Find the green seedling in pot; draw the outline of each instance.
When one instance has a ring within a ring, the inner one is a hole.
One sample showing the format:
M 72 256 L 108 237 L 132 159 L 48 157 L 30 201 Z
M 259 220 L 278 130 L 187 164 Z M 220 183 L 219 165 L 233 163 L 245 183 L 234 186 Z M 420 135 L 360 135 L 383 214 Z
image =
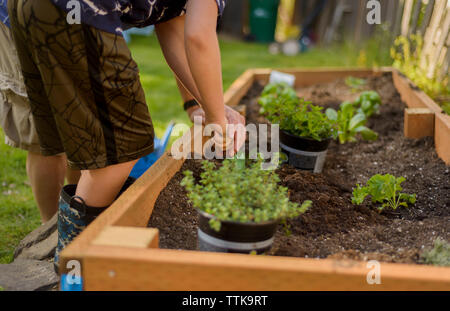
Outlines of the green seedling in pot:
M 281 130 L 288 132 L 293 135 L 319 141 L 331 138 L 335 138 L 337 133 L 333 121 L 328 118 L 323 111 L 323 107 L 317 106 L 298 97 L 292 88 L 283 84 L 269 84 L 264 90 L 259 100 L 261 108 L 260 113 L 266 117 L 272 124 L 279 124 Z
M 359 113 L 362 113 L 368 118 L 374 114 L 379 114 L 380 112 L 381 98 L 379 94 L 377 92 L 373 91 L 367 91 L 362 93 L 354 103 L 355 107 L 357 107 Z
M 350 102 L 345 102 L 341 104 L 339 111 L 329 108 L 325 111 L 328 118 L 336 123 L 338 131 L 338 137 L 341 144 L 344 144 L 348 142 L 357 142 L 357 135 L 360 134 L 364 140 L 375 140 L 378 138 L 378 134 L 364 125 L 368 122 L 365 114 L 361 112 L 356 112 L 354 105 Z
M 400 192 L 404 189 L 400 186 L 406 179 L 403 177 L 396 178 L 395 176 L 389 174 L 383 175 L 377 174 L 370 178 L 366 185 L 366 186 L 357 185 L 357 187 L 353 189 L 352 203 L 358 205 L 362 204 L 367 196 L 370 196 L 373 203 L 382 203 L 378 208 L 380 212 L 388 207 L 394 210 L 402 206 L 407 208 L 409 204 L 414 204 L 416 201 L 416 194 L 408 194 Z
M 242 160 L 225 159 L 220 167 L 209 161 L 202 161 L 203 171 L 200 176 L 200 181 L 196 184 L 192 172 L 188 170 L 184 172 L 185 176 L 181 183 L 187 191 L 189 200 L 194 207 L 213 216 L 209 224 L 212 229 L 220 231 L 222 221 L 232 221 L 244 223 L 258 223 L 275 220 L 281 220 L 296 217 L 305 212 L 311 205 L 312 201 L 305 201 L 302 205 L 289 201 L 288 189 L 279 185 L 280 180 L 277 174 L 272 170 L 261 170 L 262 158 L 244 166 Z

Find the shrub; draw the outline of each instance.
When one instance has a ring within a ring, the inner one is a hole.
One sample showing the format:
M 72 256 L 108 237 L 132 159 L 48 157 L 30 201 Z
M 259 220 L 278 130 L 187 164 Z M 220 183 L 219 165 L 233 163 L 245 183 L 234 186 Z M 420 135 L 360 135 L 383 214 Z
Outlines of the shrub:
M 319 141 L 336 137 L 336 131 L 334 121 L 330 120 L 325 113 L 322 113 L 323 107 L 317 106 L 298 97 L 294 90 L 286 84 L 282 83 L 275 83 L 266 86 L 258 102 L 261 107 L 260 113 L 266 117 L 272 124 L 279 124 L 280 129 L 294 135 Z
M 272 170 L 261 170 L 262 159 L 244 166 L 242 160 L 231 159 L 226 159 L 219 168 L 212 162 L 202 161 L 203 170 L 200 182 L 196 184 L 191 171 L 184 171 L 185 176 L 181 183 L 187 190 L 189 199 L 194 207 L 215 217 L 210 222 L 211 229 L 220 231 L 220 221 L 229 221 L 257 223 L 274 220 L 281 220 L 296 217 L 305 212 L 311 205 L 311 201 L 305 201 L 301 206 L 289 201 L 287 188 L 278 185 L 280 177 Z
M 428 74 L 427 65 L 421 67 L 421 61 L 423 46 L 423 38 L 419 35 L 411 35 L 410 40 L 407 37 L 401 36 L 395 40 L 394 45 L 391 49 L 391 56 L 393 60 L 393 66 L 398 69 L 416 84 L 423 91 L 443 106 L 444 106 L 450 97 L 449 74 L 440 79 L 437 70 L 430 75 Z M 445 108 L 445 112 L 449 113 Z

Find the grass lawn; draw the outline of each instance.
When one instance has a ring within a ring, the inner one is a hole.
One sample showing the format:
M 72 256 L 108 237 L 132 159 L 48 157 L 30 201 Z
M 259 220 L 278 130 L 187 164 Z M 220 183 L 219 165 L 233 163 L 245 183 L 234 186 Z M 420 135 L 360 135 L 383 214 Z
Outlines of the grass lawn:
M 11 261 L 14 248 L 22 238 L 40 224 L 39 214 L 35 205 L 32 193 L 28 183 L 25 169 L 26 155 L 24 151 L 11 148 L 4 144 L 4 135 L 0 128 L 0 263 L 7 263 Z M 293 57 L 269 55 L 266 45 L 245 43 L 226 39 L 221 41 L 224 86 L 225 90 L 245 69 L 259 67 L 283 67 L 356 66 L 358 62 L 359 51 L 346 46 L 335 47 L 327 50 L 321 49 L 313 49 L 306 53 Z M 133 41 L 130 45 L 135 60 L 139 65 L 141 73 L 141 79 L 146 95 L 157 135 L 161 136 L 170 121 L 189 123 L 188 119 L 182 108 L 181 98 L 177 91 L 175 80 L 162 55 L 155 36 L 149 38 L 133 37 Z M 371 55 L 367 55 L 367 63 L 371 64 L 373 59 Z

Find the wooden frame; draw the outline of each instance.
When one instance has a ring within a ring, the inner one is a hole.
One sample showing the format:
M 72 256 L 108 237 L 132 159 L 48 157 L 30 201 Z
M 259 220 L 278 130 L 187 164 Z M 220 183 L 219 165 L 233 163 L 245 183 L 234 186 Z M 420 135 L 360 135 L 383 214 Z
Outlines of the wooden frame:
M 182 290 L 186 291 L 209 290 L 241 290 L 254 291 L 277 290 L 450 290 L 450 268 L 416 265 L 380 263 L 381 285 L 368 285 L 367 276 L 372 267 L 368 267 L 366 262 L 347 261 L 323 259 L 319 260 L 299 258 L 289 258 L 201 252 L 158 249 L 157 229 L 145 228 L 150 218 L 156 199 L 172 177 L 182 166 L 184 160 L 177 160 L 167 152 L 108 209 L 83 231 L 61 254 L 60 265 L 62 273 L 66 273 L 66 263 L 71 260 L 78 260 L 81 264 L 84 290 Z M 393 69 L 387 68 L 382 70 L 300 69 L 281 70 L 296 75 L 298 87 L 331 81 L 339 77 L 377 75 L 387 72 L 393 72 L 395 84 L 408 106 L 412 108 L 422 108 L 426 107 L 435 113 L 435 136 L 438 153 L 449 165 L 450 117 L 442 115 L 434 102 L 421 92 L 416 90 L 409 81 Z M 270 73 L 270 69 L 247 70 L 230 88 L 225 95 L 226 103 L 231 106 L 237 105 L 256 79 L 266 83 Z M 190 139 L 185 135 L 182 139 Z

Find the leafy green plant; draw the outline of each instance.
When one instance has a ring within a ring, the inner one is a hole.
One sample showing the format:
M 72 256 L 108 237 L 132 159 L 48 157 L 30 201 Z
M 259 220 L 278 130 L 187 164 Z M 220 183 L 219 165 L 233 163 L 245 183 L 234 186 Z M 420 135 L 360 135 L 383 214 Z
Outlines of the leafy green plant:
M 372 130 L 365 126 L 367 122 L 366 115 L 362 112 L 357 112 L 355 107 L 353 103 L 349 102 L 345 102 L 340 105 L 339 112 L 329 107 L 326 111 L 326 114 L 329 119 L 335 121 L 337 125 L 338 133 L 338 138 L 341 144 L 349 142 L 353 142 L 357 141 L 357 135 L 360 134 L 364 140 L 375 140 L 378 138 L 378 134 Z
M 445 106 L 445 103 L 450 99 L 450 86 L 449 81 L 450 77 L 448 74 L 442 77 L 439 75 L 438 70 L 436 70 L 430 74 L 428 71 L 429 66 L 426 64 L 422 67 L 421 62 L 423 47 L 423 38 L 419 35 L 411 35 L 409 40 L 407 37 L 401 36 L 395 40 L 394 45 L 391 49 L 391 56 L 393 60 L 393 66 L 398 69 L 410 79 L 422 90 L 441 105 Z
M 424 251 L 421 255 L 421 261 L 426 264 L 441 266 L 450 266 L 450 244 L 443 239 L 437 238 L 434 242 L 433 249 Z
M 271 122 L 275 124 L 279 124 L 281 129 L 294 135 L 320 141 L 330 138 L 336 137 L 336 131 L 334 122 L 328 118 L 326 114 L 322 112 L 324 108 L 319 106 L 314 105 L 310 102 L 298 97 L 294 90 L 286 84 L 280 83 L 267 85 L 258 101 L 261 107 L 260 112 L 263 115 Z
M 196 183 L 192 172 L 188 170 L 184 172 L 185 177 L 180 184 L 187 190 L 189 199 L 195 207 L 213 216 L 210 225 L 213 230 L 220 231 L 221 221 L 229 221 L 257 223 L 274 220 L 282 220 L 296 217 L 305 212 L 311 205 L 312 201 L 305 201 L 301 206 L 289 201 L 287 189 L 279 185 L 279 176 L 272 170 L 261 170 L 262 158 L 247 165 L 242 165 L 242 160 L 226 159 L 219 168 L 213 162 L 205 161 L 201 162 L 203 170 L 199 183 Z
M 361 205 L 364 201 L 366 197 L 370 195 L 373 203 L 381 203 L 383 204 L 377 208 L 380 212 L 389 207 L 394 210 L 401 206 L 408 207 L 408 203 L 413 204 L 416 202 L 416 194 L 411 194 L 401 193 L 402 189 L 401 185 L 406 179 L 403 177 L 396 178 L 395 176 L 389 174 L 383 175 L 377 174 L 370 178 L 364 187 L 358 184 L 353 190 L 352 204 Z
M 362 79 L 350 76 L 345 79 L 345 84 L 350 87 L 351 87 L 353 93 L 355 93 L 359 91 L 366 85 L 367 81 L 364 79 Z
M 362 112 L 368 118 L 374 114 L 380 114 L 381 99 L 380 95 L 375 91 L 367 91 L 362 93 L 361 94 L 355 101 L 354 104 L 358 109 L 358 112 Z

